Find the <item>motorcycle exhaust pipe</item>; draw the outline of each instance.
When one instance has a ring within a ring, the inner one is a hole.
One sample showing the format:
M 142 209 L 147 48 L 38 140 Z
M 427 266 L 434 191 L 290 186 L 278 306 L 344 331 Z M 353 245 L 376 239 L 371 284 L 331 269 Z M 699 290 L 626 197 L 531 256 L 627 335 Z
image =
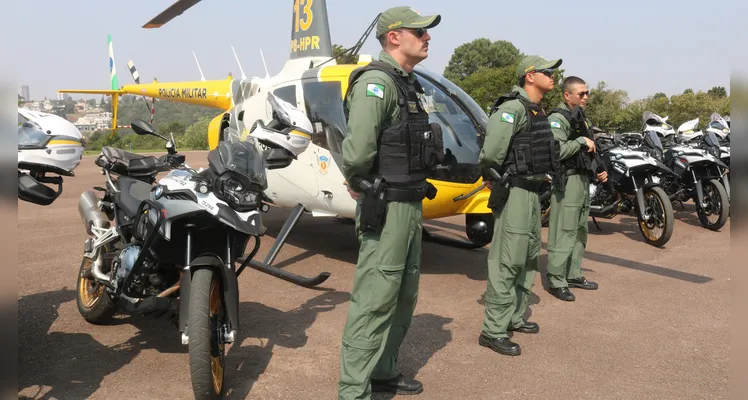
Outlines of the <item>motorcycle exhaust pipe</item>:
M 616 201 L 609 205 L 605 206 L 596 206 L 590 205 L 590 216 L 602 217 L 607 215 L 617 208 L 620 204 L 620 200 L 616 200 Z
M 93 262 L 92 266 L 91 271 L 94 277 L 95 278 L 111 287 L 111 281 L 112 279 L 101 271 L 101 267 L 103 260 L 103 256 L 100 250 L 97 258 Z
M 84 222 L 87 234 L 94 236 L 92 227 L 107 229 L 110 227 L 110 222 L 105 213 L 101 211 L 98 205 L 99 200 L 92 191 L 86 191 L 81 194 L 78 205 L 80 216 Z

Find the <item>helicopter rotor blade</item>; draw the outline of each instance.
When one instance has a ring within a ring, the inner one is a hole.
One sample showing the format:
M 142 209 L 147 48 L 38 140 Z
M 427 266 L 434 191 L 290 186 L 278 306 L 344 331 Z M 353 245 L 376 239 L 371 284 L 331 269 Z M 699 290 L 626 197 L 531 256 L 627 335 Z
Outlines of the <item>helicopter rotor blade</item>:
M 142 27 L 147 29 L 158 28 L 180 15 L 185 11 L 202 0 L 177 0 L 176 2 L 149 21 Z

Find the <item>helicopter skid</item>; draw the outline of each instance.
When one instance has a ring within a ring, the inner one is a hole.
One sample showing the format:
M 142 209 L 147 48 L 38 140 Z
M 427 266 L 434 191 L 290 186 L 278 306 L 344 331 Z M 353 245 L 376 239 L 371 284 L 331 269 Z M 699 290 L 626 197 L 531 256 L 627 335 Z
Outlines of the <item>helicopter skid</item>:
M 289 235 L 291 231 L 296 225 L 304 211 L 303 205 L 297 204 L 293 209 L 283 226 L 264 261 L 262 262 L 252 259 L 259 245 L 259 241 L 256 242 L 256 247 L 248 257 L 236 259 L 236 261 L 241 263 L 241 266 L 237 272 L 237 277 L 247 266 L 259 271 L 306 288 L 311 288 L 319 285 L 327 280 L 330 276 L 330 272 L 323 272 L 312 278 L 300 276 L 283 270 L 277 267 L 273 267 L 272 264 Z
M 437 235 L 431 234 L 424 228 L 422 231 L 422 240 L 463 249 L 471 249 L 469 250 L 480 248 L 485 246 L 485 244 L 475 243 L 471 241 L 467 240 L 463 240 Z

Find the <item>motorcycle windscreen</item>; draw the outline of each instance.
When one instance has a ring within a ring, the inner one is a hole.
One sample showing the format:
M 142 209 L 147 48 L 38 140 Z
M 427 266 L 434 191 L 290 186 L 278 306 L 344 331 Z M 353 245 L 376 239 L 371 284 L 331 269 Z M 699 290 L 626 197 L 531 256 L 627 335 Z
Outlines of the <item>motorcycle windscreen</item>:
M 706 131 L 703 138 L 704 142 L 710 147 L 714 147 L 719 148 L 720 146 L 719 140 L 714 132 L 710 131 Z
M 663 150 L 663 146 L 659 136 L 656 132 L 652 131 L 648 131 L 644 133 L 644 143 L 649 147 L 653 149 L 658 149 L 662 151 Z
M 219 155 L 218 159 L 209 155 L 209 160 L 218 165 L 213 166 L 219 174 L 229 171 L 244 178 L 246 184 L 255 185 L 262 190 L 267 189 L 266 162 L 259 144 L 254 137 L 249 135 L 243 136 L 236 134 L 230 134 L 225 141 L 221 143 L 217 149 Z

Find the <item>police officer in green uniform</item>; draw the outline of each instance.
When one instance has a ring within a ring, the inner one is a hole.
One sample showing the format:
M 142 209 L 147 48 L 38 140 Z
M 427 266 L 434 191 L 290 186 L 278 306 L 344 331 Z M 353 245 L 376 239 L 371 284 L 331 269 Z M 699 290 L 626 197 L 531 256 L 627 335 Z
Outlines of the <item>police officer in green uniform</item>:
M 559 299 L 566 301 L 574 301 L 575 297 L 568 287 L 595 290 L 599 287 L 597 283 L 586 280 L 581 270 L 582 257 L 587 243 L 589 208 L 589 191 L 590 179 L 593 175 L 591 154 L 597 150 L 591 137 L 591 124 L 582 111 L 586 106 L 589 95 L 585 81 L 578 77 L 570 76 L 563 81 L 563 91 L 564 101 L 555 108 L 548 117 L 554 137 L 559 141 L 561 150 L 560 155 L 566 185 L 554 185 L 551 201 L 549 224 L 547 277 L 549 282 L 549 292 Z M 601 172 L 595 176 L 602 182 L 607 181 L 607 173 Z
M 549 61 L 539 56 L 527 56 L 520 61 L 517 71 L 520 86 L 514 86 L 510 93 L 500 97 L 492 108 L 484 145 L 479 156 L 479 164 L 491 190 L 488 206 L 493 210 L 494 230 L 488 257 L 488 277 L 485 298 L 485 312 L 479 344 L 502 354 L 516 356 L 521 353 L 520 346 L 509 339 L 508 332 L 539 333 L 539 325 L 524 319 L 529 303 L 533 282 L 537 273 L 541 239 L 541 220 L 539 195 L 543 182 L 548 182 L 558 174 L 560 169 L 558 143 L 553 137 L 545 111 L 539 105 L 544 95 L 554 88 L 553 72 L 562 63 L 561 59 Z
M 419 96 L 423 91 L 413 71 L 414 66 L 428 56 L 429 29 L 440 23 L 440 15 L 423 16 L 409 7 L 396 7 L 383 12 L 378 21 L 376 34 L 383 48 L 378 60 L 356 70 L 351 75 L 344 108 L 348 119 L 348 134 L 342 144 L 343 162 L 342 170 L 352 197 L 357 200 L 356 217 L 356 231 L 360 245 L 347 319 L 342 336 L 338 390 L 339 399 L 369 399 L 372 391 L 387 391 L 402 394 L 417 394 L 423 391 L 421 383 L 405 377 L 397 368 L 399 348 L 409 328 L 417 301 L 420 275 L 422 228 L 422 202 L 425 197 L 433 198 L 437 189 L 425 180 L 443 159 L 440 130 L 431 124 Z

